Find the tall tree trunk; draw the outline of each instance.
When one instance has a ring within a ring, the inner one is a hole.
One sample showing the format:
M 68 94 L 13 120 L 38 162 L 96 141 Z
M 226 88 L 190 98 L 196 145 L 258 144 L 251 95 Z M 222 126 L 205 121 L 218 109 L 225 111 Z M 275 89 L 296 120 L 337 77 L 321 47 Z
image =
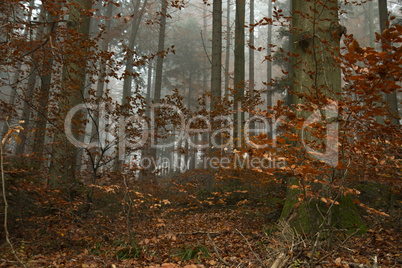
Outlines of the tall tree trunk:
M 249 87 L 250 95 L 253 100 L 254 96 L 255 78 L 255 67 L 254 69 L 255 61 L 255 56 L 254 45 L 255 47 L 254 41 L 255 37 L 254 36 L 254 32 L 253 30 L 249 32 Z M 250 20 L 249 24 L 254 24 L 255 18 L 254 12 L 254 8 L 255 4 L 254 5 L 254 0 L 250 0 Z
M 272 41 L 272 25 L 268 23 L 267 42 L 267 59 L 268 57 L 267 64 L 267 105 L 268 107 L 272 107 L 272 95 L 273 95 L 271 83 L 272 75 L 272 63 L 271 59 L 272 53 L 271 49 Z M 268 18 L 272 20 L 272 1 L 270 0 L 268 2 Z M 269 127 L 268 138 L 271 139 L 273 138 L 273 126 L 271 120 L 269 123 Z
M 162 84 L 163 72 L 163 58 L 160 54 L 157 58 L 156 65 L 156 75 L 155 79 L 154 98 L 153 98 L 155 103 L 159 103 L 159 102 L 161 98 Z M 160 52 L 164 51 L 165 47 L 165 39 L 166 25 L 167 5 L 167 1 L 165 0 L 161 0 L 161 11 L 160 28 L 158 40 L 158 52 Z
M 147 0 L 144 1 L 141 11 L 139 11 L 141 0 L 137 0 L 135 5 L 134 12 L 137 16 L 132 23 L 131 35 L 130 36 L 127 55 L 125 73 L 125 78 L 123 84 L 123 94 L 122 98 L 123 114 L 124 117 L 129 115 L 129 110 L 127 110 L 129 104 L 129 100 L 132 91 L 133 69 L 134 53 L 133 53 L 135 42 L 140 25 L 142 17 L 145 11 L 146 3 L 147 5 Z M 124 163 L 124 156 L 120 156 L 120 152 L 117 152 L 117 158 L 115 162 L 115 170 L 121 170 L 122 166 Z M 125 144 L 124 138 L 124 133 L 121 133 L 117 138 L 118 142 L 117 143 L 117 151 L 119 151 L 119 143 Z M 120 139 L 123 137 L 123 140 Z
M 226 18 L 227 16 L 226 23 L 226 46 L 225 65 L 225 71 L 226 69 L 225 76 L 225 94 L 224 96 L 228 98 L 228 93 L 230 73 L 230 67 L 231 37 L 231 13 L 230 6 L 231 0 L 227 0 L 227 11 Z
M 250 97 L 252 101 L 254 100 L 255 80 L 255 55 L 254 46 L 255 48 L 254 39 L 255 39 L 254 34 L 254 30 L 249 31 L 249 91 Z M 250 13 L 249 24 L 254 24 L 255 20 L 255 5 L 254 0 L 250 0 Z M 254 133 L 255 129 L 255 122 L 254 120 L 250 122 L 249 131 L 250 132 Z M 253 117 L 251 111 L 254 110 L 254 107 L 250 107 L 250 112 L 249 117 Z M 252 133 L 247 133 L 250 134 Z
M 400 118 L 398 108 L 398 100 L 397 96 L 396 91 L 391 92 L 393 93 L 387 93 L 386 96 L 386 100 L 390 108 L 390 114 L 389 119 L 392 125 L 398 126 L 400 124 L 399 120 Z M 387 22 L 388 18 L 387 1 L 388 0 L 378 0 L 379 13 L 380 23 L 380 27 L 381 33 L 386 29 L 388 28 Z
M 146 106 L 147 104 L 146 111 L 146 116 L 149 117 L 150 113 L 151 100 L 152 86 L 153 67 L 153 61 L 149 61 L 148 65 L 147 84 L 146 101 Z
M 287 67 L 288 65 L 288 76 L 290 80 L 290 87 L 292 88 L 287 88 L 286 100 L 286 104 L 289 108 L 293 103 L 293 97 L 291 93 L 294 87 L 293 84 L 293 61 L 294 63 L 293 57 L 289 57 L 288 60 Z M 294 35 L 292 30 L 293 28 L 293 21 L 291 21 L 289 32 L 289 38 L 288 42 L 289 52 L 291 56 L 293 53 L 293 35 Z M 290 1 L 290 10 L 292 10 L 292 1 Z
M 63 67 L 62 82 L 63 93 L 59 95 L 60 98 L 58 115 L 56 123 L 58 127 L 54 137 L 54 145 L 52 151 L 51 163 L 49 173 L 54 180 L 60 178 L 66 183 L 71 182 L 74 186 L 77 178 L 75 172 L 77 149 L 67 139 L 64 129 L 64 121 L 69 110 L 73 107 L 83 102 L 83 98 L 85 89 L 86 57 L 88 50 L 83 43 L 87 39 L 89 34 L 90 18 L 83 13 L 91 8 L 92 1 L 88 0 L 75 0 L 73 5 L 69 5 L 69 16 L 67 24 L 67 28 L 68 34 L 76 34 L 80 36 L 74 44 L 69 44 L 67 48 L 70 52 L 65 58 L 65 63 Z M 82 124 L 77 124 L 73 122 L 71 128 L 74 135 L 78 137 L 79 129 L 82 128 Z
M 100 136 L 99 138 L 100 126 L 99 113 L 100 107 L 99 105 L 103 96 L 104 92 L 105 81 L 106 75 L 106 60 L 101 60 L 99 64 L 99 74 L 97 83 L 96 94 L 97 102 L 98 106 L 98 110 L 94 112 L 91 130 L 90 142 L 99 142 Z M 112 17 L 114 4 L 108 2 L 105 16 L 106 18 L 105 27 L 105 31 L 104 33 L 105 37 L 102 41 L 100 48 L 101 51 L 107 51 L 109 46 L 110 38 L 106 37 L 110 33 L 111 25 L 111 19 Z
M 16 155 L 22 155 L 25 151 L 25 146 L 27 142 L 27 133 L 31 127 L 30 125 L 31 109 L 31 105 L 33 104 L 32 99 L 32 98 L 35 88 L 37 76 L 36 72 L 37 72 L 36 64 L 33 64 L 30 69 L 29 74 L 26 93 L 23 97 L 24 103 L 23 102 L 23 107 L 21 119 L 24 122 L 20 125 L 24 128 L 24 131 L 20 133 L 20 139 L 21 143 L 17 144 L 16 151 L 15 150 Z M 32 60 L 35 61 L 35 59 Z
M 52 52 L 44 54 L 49 56 L 43 59 L 42 65 L 43 67 L 40 76 L 41 85 L 39 95 L 39 106 L 37 116 L 37 120 L 35 128 L 35 134 L 34 139 L 33 152 L 37 154 L 40 159 L 43 155 L 43 151 L 45 146 L 46 128 L 47 123 L 48 119 L 48 105 L 50 94 L 52 75 L 52 71 L 54 60 Z M 50 26 L 46 27 L 46 32 L 47 36 L 55 35 L 54 34 L 58 26 L 58 23 L 56 22 L 54 17 L 50 12 L 46 12 L 46 16 Z
M 375 19 L 374 14 L 374 5 L 373 1 L 369 1 L 368 3 L 367 1 L 368 11 L 367 13 L 366 11 L 367 16 L 369 31 L 369 38 L 370 46 L 373 47 L 375 46 L 375 41 L 374 43 L 375 38 L 374 19 Z
M 221 74 L 222 58 L 222 0 L 213 0 L 213 18 L 212 41 L 212 55 L 211 78 L 211 97 L 210 108 L 211 116 L 213 117 L 217 116 L 216 112 L 218 108 L 217 105 L 221 97 L 221 88 L 222 78 Z M 219 146 L 220 141 L 219 137 L 216 137 L 215 140 L 212 140 L 212 133 L 210 133 L 210 144 L 211 148 Z M 213 125 L 214 130 L 216 126 Z M 215 124 L 218 122 L 214 122 Z
M 153 72 L 153 65 L 154 65 L 152 60 L 151 59 L 148 63 L 147 83 L 146 100 L 146 110 L 145 112 L 146 118 L 150 118 L 150 114 L 151 108 L 150 110 L 151 105 L 152 97 L 151 99 L 152 93 Z M 152 153 L 150 146 L 149 138 L 144 148 L 142 151 L 141 157 L 142 159 L 146 157 L 149 158 Z M 147 170 L 141 169 L 139 177 L 141 181 L 142 180 L 147 176 L 148 176 L 149 170 Z
M 156 60 L 155 80 L 154 91 L 154 95 L 153 97 L 154 103 L 159 103 L 161 98 L 162 85 L 163 71 L 163 56 L 159 55 Z M 167 0 L 161 0 L 161 10 L 160 27 L 158 41 L 158 52 L 164 51 L 165 47 L 165 37 L 166 27 L 167 5 Z M 154 129 L 152 129 L 154 136 L 154 140 L 151 140 L 151 152 L 152 152 L 151 156 L 156 162 L 157 154 L 157 149 L 155 146 L 158 142 L 158 127 L 155 121 Z M 157 116 L 154 113 L 154 120 Z
M 20 155 L 24 153 L 25 147 L 27 140 L 27 133 L 30 127 L 29 120 L 30 122 L 31 109 L 30 105 L 32 105 L 32 96 L 34 92 L 37 75 L 36 74 L 37 68 L 36 64 L 36 60 L 33 53 L 32 58 L 32 64 L 29 71 L 29 75 L 28 79 L 27 88 L 23 97 L 23 108 L 21 117 L 20 121 L 24 122 L 20 125 L 23 127 L 24 131 L 20 132 L 19 136 L 21 142 L 17 144 L 16 151 L 15 150 L 16 155 Z M 30 3 L 29 13 L 27 18 L 30 22 L 32 16 L 32 12 L 35 8 L 34 2 L 35 1 L 31 0 Z M 29 39 L 33 40 L 32 39 L 36 38 L 35 33 L 34 34 L 31 28 Z M 39 28 L 38 35 L 38 40 L 42 36 L 42 32 Z
M 235 144 L 235 147 L 241 147 L 242 143 L 242 130 L 244 123 L 244 113 L 242 110 L 242 106 L 244 97 L 245 77 L 245 35 L 244 31 L 245 19 L 245 0 L 236 0 L 236 8 L 235 31 L 235 46 L 234 81 L 234 134 L 233 136 Z
M 14 107 L 15 100 L 17 96 L 18 90 L 18 85 L 20 81 L 20 76 L 22 72 L 22 68 L 23 62 L 21 61 L 20 60 L 15 68 L 15 72 L 11 82 L 9 86 L 11 91 L 8 103 L 9 104 Z M 34 8 L 34 1 L 30 0 L 30 6 L 28 14 L 26 18 L 27 21 L 30 21 L 32 16 L 32 12 Z M 0 41 L 6 43 L 9 37 L 6 31 L 2 31 L 0 34 Z M 6 133 L 7 133 L 8 129 L 8 126 L 5 122 L 3 126 L 2 124 L 2 130 L 0 134 L 0 138 L 3 138 Z M 29 39 L 28 32 L 29 27 L 25 27 L 25 28 L 22 34 L 22 37 Z M 8 17 L 8 15 L 6 14 L 0 14 L 0 18 L 3 23 L 4 19 Z
M 341 72 L 340 67 L 337 63 L 334 56 L 339 53 L 339 49 L 340 39 L 332 35 L 331 26 L 338 24 L 338 4 L 337 0 L 329 0 L 325 2 L 325 5 L 318 1 L 304 1 L 292 0 L 293 13 L 292 20 L 292 25 L 297 28 L 294 32 L 293 48 L 294 54 L 299 56 L 293 59 L 293 64 L 298 67 L 293 69 L 294 90 L 298 93 L 303 93 L 307 94 L 312 90 L 312 94 L 323 94 L 328 98 L 334 100 L 338 99 L 337 93 L 341 93 Z M 298 202 L 299 190 L 289 188 L 286 201 L 282 213 L 282 218 L 292 218 L 291 223 L 297 230 L 302 230 L 306 233 L 317 232 L 322 218 L 317 208 L 320 204 L 308 200 L 297 208 L 293 206 Z M 361 228 L 361 220 L 353 203 L 349 196 L 342 196 L 339 200 L 340 205 L 335 207 L 329 215 L 327 225 L 333 226 L 331 219 L 335 218 L 339 219 L 339 227 L 343 229 L 356 228 Z M 306 97 L 300 97 L 294 94 L 294 100 L 295 104 L 300 104 L 307 103 Z M 306 118 L 310 115 L 307 111 L 296 111 L 299 117 Z M 323 186 L 321 193 L 330 194 L 330 189 Z M 311 135 L 306 138 L 310 141 L 314 139 Z M 297 183 L 297 179 L 292 179 L 290 183 Z M 314 38 L 318 36 L 321 38 Z
M 193 148 L 188 140 L 186 140 L 187 144 L 187 160 L 186 164 L 188 168 L 189 171 L 194 169 L 194 159 L 196 154 L 197 148 Z M 193 89 L 192 90 L 193 78 L 193 72 L 191 69 L 189 72 L 189 78 L 187 100 L 187 107 L 190 112 L 191 112 L 191 96 Z M 196 136 L 190 134 L 190 136 L 188 137 L 190 141 L 194 141 L 194 137 Z M 188 162 L 188 166 L 187 164 Z
M 205 48 L 206 54 L 203 61 L 203 72 L 202 76 L 203 84 L 203 89 L 205 106 L 205 110 L 208 111 L 208 99 L 207 94 L 205 94 L 208 90 L 208 72 L 210 69 L 208 65 L 208 52 L 206 48 Z M 203 43 L 205 47 L 206 45 L 208 41 L 208 30 L 207 25 L 208 27 L 207 18 L 207 6 L 205 3 L 203 6 Z M 209 141 L 209 133 L 205 131 L 202 135 L 201 139 L 203 143 L 208 143 Z M 202 149 L 202 157 L 204 157 L 206 151 Z

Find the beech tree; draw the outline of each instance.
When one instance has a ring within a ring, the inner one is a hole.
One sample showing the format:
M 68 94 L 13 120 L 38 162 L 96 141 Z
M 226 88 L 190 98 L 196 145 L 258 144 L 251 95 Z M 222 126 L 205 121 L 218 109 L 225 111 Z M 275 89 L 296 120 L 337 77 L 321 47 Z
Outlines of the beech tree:
M 242 129 L 244 126 L 244 113 L 242 110 L 242 104 L 244 99 L 245 77 L 245 35 L 244 31 L 245 19 L 245 0 L 236 0 L 235 32 L 234 57 L 235 57 L 234 64 L 234 114 L 233 118 L 234 124 L 234 133 L 233 137 L 234 139 L 235 147 L 240 147 L 237 145 L 242 144 Z
M 134 4 L 134 16 L 131 27 L 131 32 L 127 48 L 127 53 L 126 58 L 124 75 L 125 75 L 123 86 L 122 104 L 123 108 L 123 114 L 128 117 L 129 113 L 129 109 L 130 105 L 129 101 L 131 96 L 132 90 L 132 84 L 134 73 L 133 75 L 134 52 L 134 48 L 136 41 L 137 33 L 138 33 L 142 18 L 146 10 L 147 0 L 143 1 L 141 6 L 141 0 L 137 0 Z M 117 159 L 115 163 L 115 170 L 121 170 L 121 167 L 124 162 L 124 160 Z M 119 138 L 123 137 L 124 140 L 123 134 L 119 134 Z M 119 141 L 120 143 L 125 141 Z
M 397 96 L 396 91 L 391 92 L 393 93 L 387 93 L 385 94 L 386 98 L 386 102 L 387 101 L 390 108 L 390 114 L 389 119 L 391 124 L 397 126 L 399 126 L 400 122 L 400 118 L 398 108 L 398 100 Z M 389 23 L 388 17 L 387 0 L 378 0 L 379 13 L 380 21 L 380 30 L 383 35 L 387 34 L 387 30 L 390 22 Z
M 69 14 L 67 24 L 67 32 L 69 37 L 74 39 L 76 42 L 65 47 L 66 51 L 62 77 L 62 87 L 59 93 L 60 98 L 57 125 L 58 129 L 54 137 L 54 143 L 52 151 L 52 159 L 50 167 L 50 174 L 53 179 L 57 179 L 61 177 L 63 181 L 68 181 L 72 179 L 76 179 L 75 172 L 77 149 L 67 139 L 64 129 L 64 120 L 70 109 L 79 104 L 83 103 L 85 87 L 86 63 L 87 65 L 86 54 L 89 48 L 84 44 L 87 40 L 89 33 L 90 19 L 87 13 L 93 3 L 88 0 L 76 0 L 69 5 Z M 73 134 L 78 135 L 83 125 L 82 121 L 75 121 L 72 126 Z
M 217 104 L 221 97 L 222 78 L 221 74 L 222 62 L 222 0 L 213 0 L 213 9 L 212 44 L 212 54 L 211 77 L 211 95 L 210 110 L 212 115 L 214 116 L 214 112 L 218 109 Z M 211 147 L 213 143 L 211 135 L 210 140 Z
M 295 57 L 293 59 L 294 103 L 298 108 L 295 113 L 301 118 L 307 119 L 312 113 L 308 110 L 300 107 L 315 100 L 317 107 L 321 110 L 332 102 L 339 100 L 341 91 L 341 70 L 340 65 L 336 58 L 339 54 L 340 40 L 343 34 L 343 28 L 338 22 L 338 0 L 322 1 L 302 1 L 292 0 L 293 50 Z M 307 200 L 298 206 L 294 207 L 303 192 L 299 192 L 297 187 L 290 187 L 281 217 L 290 220 L 295 228 L 302 229 L 308 233 L 316 230 L 323 226 L 322 222 L 327 221 L 324 226 L 332 226 L 335 218 L 341 221 L 339 223 L 345 228 L 361 228 L 361 221 L 350 197 L 339 196 L 339 204 L 334 211 L 330 209 L 323 213 L 318 209 L 315 201 Z M 324 142 L 318 138 L 313 137 L 312 131 L 302 129 L 301 138 L 308 145 Z M 290 183 L 294 185 L 305 185 L 310 183 L 302 179 L 298 180 L 290 179 Z M 321 185 L 324 198 L 332 198 L 328 187 Z M 327 218 L 322 219 L 319 213 L 325 214 Z M 327 144 L 327 151 L 332 150 Z M 301 153 L 299 159 L 303 158 Z M 315 187 L 311 185 L 306 187 Z
M 230 74 L 229 76 L 230 71 L 230 67 L 231 43 L 231 1 L 227 0 L 226 13 L 226 40 L 225 67 L 225 97 L 228 97 L 228 92 L 229 82 Z

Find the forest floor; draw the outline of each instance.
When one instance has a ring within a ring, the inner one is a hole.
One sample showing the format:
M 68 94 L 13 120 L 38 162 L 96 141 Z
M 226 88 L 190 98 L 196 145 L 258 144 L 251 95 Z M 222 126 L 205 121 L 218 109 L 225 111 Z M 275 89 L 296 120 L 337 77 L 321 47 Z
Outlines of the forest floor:
M 135 243 L 130 244 L 123 230 L 127 224 L 125 219 L 106 219 L 97 223 L 97 227 L 93 226 L 93 232 L 104 233 L 97 237 L 87 234 L 85 229 L 80 227 L 83 222 L 66 234 L 60 233 L 58 237 L 46 237 L 36 241 L 16 241 L 14 244 L 17 255 L 29 267 L 156 267 L 161 262 L 163 267 L 270 267 L 275 259 L 282 251 L 287 255 L 299 255 L 284 267 L 306 267 L 302 263 L 309 263 L 311 255 L 309 238 L 297 238 L 293 241 L 287 241 L 275 223 L 266 220 L 258 210 L 240 211 L 218 211 L 208 213 L 190 213 L 186 215 L 179 215 L 160 217 L 157 221 L 147 220 L 132 222 L 136 230 L 133 236 Z M 394 229 L 382 226 L 387 222 L 374 224 L 365 235 L 350 237 L 347 242 L 335 247 L 331 250 L 316 249 L 314 260 L 319 262 L 313 267 L 356 267 L 361 264 L 367 267 L 372 264 L 376 256 L 380 267 L 401 267 L 402 235 Z M 3 252 L 0 261 L 0 267 L 21 267 L 10 253 Z M 93 221 L 89 220 L 87 225 L 94 225 Z M 290 243 L 300 243 L 298 246 Z
M 397 211 L 393 212 L 391 217 L 381 217 L 366 213 L 361 214 L 367 224 L 367 231 L 364 235 L 348 234 L 334 231 L 331 246 L 328 246 L 328 239 L 316 241 L 316 237 L 305 234 L 295 234 L 286 223 L 278 221 L 285 197 L 284 189 L 273 188 L 273 194 L 265 203 L 246 202 L 247 198 L 235 205 L 217 203 L 202 208 L 182 209 L 178 206 L 149 213 L 120 212 L 114 213 L 93 209 L 87 214 L 64 219 L 62 213 L 42 217 L 42 223 L 37 218 L 30 224 L 28 219 L 17 227 L 9 227 L 16 255 L 28 267 L 161 267 L 243 267 L 371 267 L 377 258 L 379 267 L 402 267 L 401 201 L 397 199 Z M 0 246 L 0 267 L 23 267 L 16 259 L 6 242 Z M 273 266 L 275 262 L 283 262 L 283 266 Z

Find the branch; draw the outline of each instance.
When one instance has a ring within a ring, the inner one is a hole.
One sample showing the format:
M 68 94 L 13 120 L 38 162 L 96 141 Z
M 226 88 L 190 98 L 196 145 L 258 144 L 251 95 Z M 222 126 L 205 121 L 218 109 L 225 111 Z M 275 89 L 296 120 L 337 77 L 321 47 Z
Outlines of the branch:
M 219 260 L 226 265 L 230 267 L 231 265 L 221 257 L 215 244 L 211 237 L 209 232 L 207 232 L 207 235 L 209 240 L 213 246 L 214 250 L 217 255 Z
M 262 261 L 259 257 L 253 250 L 249 242 L 245 236 L 237 229 L 236 228 L 237 233 L 238 231 L 240 235 L 244 238 L 250 249 L 256 258 L 262 266 L 266 268 L 266 267 Z

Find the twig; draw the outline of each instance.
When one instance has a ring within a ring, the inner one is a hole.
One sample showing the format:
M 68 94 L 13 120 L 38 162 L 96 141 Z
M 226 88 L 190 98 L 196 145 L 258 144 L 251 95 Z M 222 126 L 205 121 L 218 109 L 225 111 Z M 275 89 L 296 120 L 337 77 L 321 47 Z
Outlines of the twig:
M 214 250 L 217 255 L 219 260 L 223 263 L 228 266 L 231 266 L 228 262 L 223 259 L 219 253 L 217 248 L 208 231 L 207 234 L 209 240 L 213 246 Z
M 203 235 L 207 234 L 208 235 L 212 235 L 214 237 L 218 236 L 222 233 L 216 232 L 211 232 L 213 233 L 206 231 L 195 231 L 197 232 L 187 233 L 177 233 L 177 236 L 182 235 L 198 235 L 203 234 Z
M 235 230 L 244 238 L 250 249 L 256 258 L 260 263 L 263 267 L 266 267 L 262 261 L 259 257 L 253 250 L 249 242 L 245 236 L 237 229 Z
M 330 252 L 319 259 L 320 260 L 315 261 L 312 267 L 313 267 L 329 256 L 335 252 L 337 250 L 335 249 L 331 251 Z M 360 229 L 356 229 L 358 230 L 356 231 L 350 235 L 339 245 L 336 247 L 339 247 L 343 245 L 353 236 L 358 232 L 360 231 Z

